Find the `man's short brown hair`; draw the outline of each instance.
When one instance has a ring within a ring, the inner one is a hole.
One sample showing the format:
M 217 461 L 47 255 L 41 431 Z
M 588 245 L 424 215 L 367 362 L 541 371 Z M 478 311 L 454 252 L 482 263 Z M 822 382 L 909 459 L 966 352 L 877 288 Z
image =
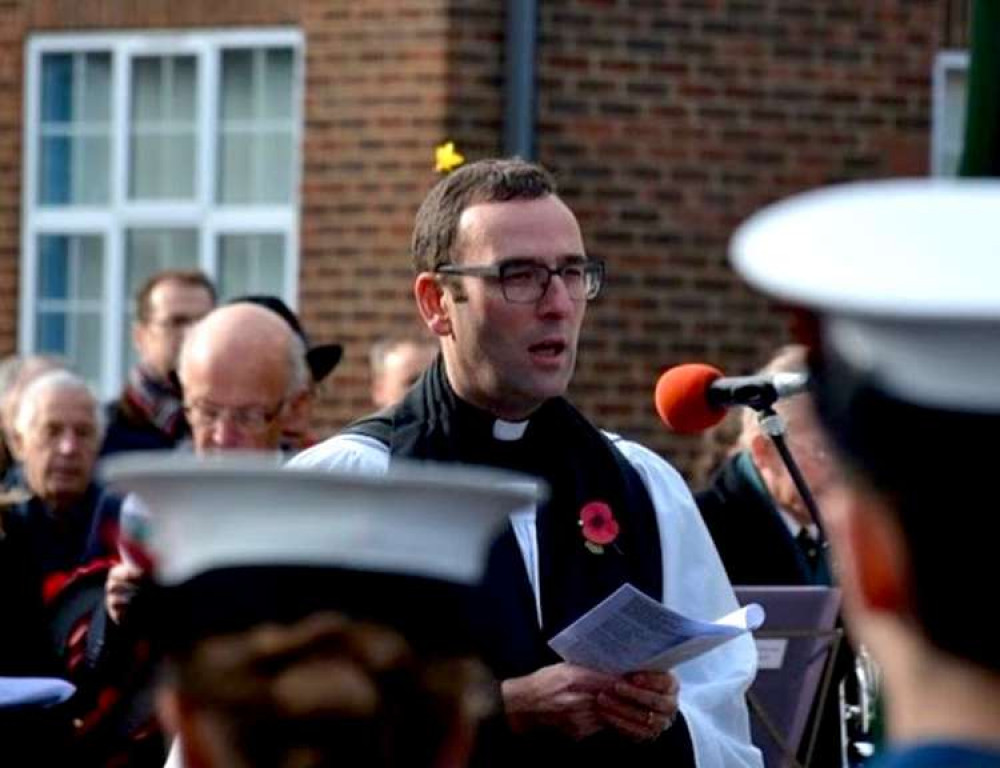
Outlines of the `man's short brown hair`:
M 550 172 L 538 165 L 517 158 L 481 160 L 461 167 L 446 176 L 432 188 L 417 212 L 411 246 L 412 261 L 417 272 L 432 272 L 438 267 L 452 262 L 460 217 L 465 209 L 477 204 L 521 200 L 534 200 L 557 194 L 556 181 Z
M 144 324 L 148 322 L 151 314 L 150 299 L 152 293 L 158 285 L 168 282 L 175 282 L 186 286 L 203 288 L 209 293 L 213 305 L 218 301 L 215 287 L 209 277 L 200 270 L 165 270 L 156 273 L 146 280 L 135 297 L 135 317 L 139 323 Z

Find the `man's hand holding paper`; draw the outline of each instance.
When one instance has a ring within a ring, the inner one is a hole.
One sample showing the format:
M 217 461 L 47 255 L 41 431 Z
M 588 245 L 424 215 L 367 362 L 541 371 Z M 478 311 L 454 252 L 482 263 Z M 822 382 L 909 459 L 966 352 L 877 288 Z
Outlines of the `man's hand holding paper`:
M 748 605 L 713 622 L 694 620 L 672 611 L 627 583 L 549 641 L 549 645 L 565 660 L 573 664 L 614 675 L 620 675 L 641 670 L 668 670 L 760 626 L 764 619 L 764 610 L 757 604 Z

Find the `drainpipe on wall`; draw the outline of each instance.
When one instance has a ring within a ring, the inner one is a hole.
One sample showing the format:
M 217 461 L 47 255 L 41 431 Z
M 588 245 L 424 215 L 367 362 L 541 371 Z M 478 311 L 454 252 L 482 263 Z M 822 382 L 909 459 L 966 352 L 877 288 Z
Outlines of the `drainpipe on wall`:
M 537 49 L 537 0 L 508 0 L 507 4 L 505 45 L 506 65 L 506 95 L 504 117 L 503 149 L 506 156 L 516 155 L 527 160 L 535 160 L 536 63 Z

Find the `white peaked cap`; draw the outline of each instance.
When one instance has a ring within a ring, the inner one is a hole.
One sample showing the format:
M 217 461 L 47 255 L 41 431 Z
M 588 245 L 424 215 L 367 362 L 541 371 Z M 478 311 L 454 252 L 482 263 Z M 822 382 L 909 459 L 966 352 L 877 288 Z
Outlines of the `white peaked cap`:
M 738 227 L 729 245 L 732 264 L 752 286 L 783 302 L 824 315 L 824 342 L 833 346 L 844 361 L 890 395 L 926 407 L 978 411 L 1000 411 L 1000 180 L 904 179 L 845 184 L 797 195 L 762 209 Z
M 137 494 L 149 510 L 147 549 L 154 563 L 154 577 L 164 587 L 179 584 L 213 569 L 286 565 L 330 567 L 356 571 L 417 576 L 461 584 L 475 584 L 481 576 L 488 547 L 510 514 L 535 505 L 543 491 L 534 479 L 512 473 L 427 464 L 395 463 L 385 476 L 281 468 L 273 457 L 223 455 L 201 458 L 188 454 L 141 453 L 112 458 L 104 466 L 103 475 L 114 487 Z

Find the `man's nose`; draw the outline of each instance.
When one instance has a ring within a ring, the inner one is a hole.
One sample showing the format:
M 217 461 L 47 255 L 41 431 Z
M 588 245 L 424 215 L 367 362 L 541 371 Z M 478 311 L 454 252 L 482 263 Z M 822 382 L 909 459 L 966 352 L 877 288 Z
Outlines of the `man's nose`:
M 552 274 L 543 296 L 539 299 L 538 306 L 539 312 L 545 315 L 566 315 L 572 312 L 574 302 L 571 298 L 565 282 L 559 274 Z
M 57 443 L 57 448 L 60 454 L 72 454 L 77 450 L 80 440 L 72 431 L 65 431 L 58 436 Z
M 239 447 L 241 443 L 243 432 L 227 414 L 221 414 L 214 422 L 212 426 L 212 441 L 215 447 L 222 448 L 230 448 Z

